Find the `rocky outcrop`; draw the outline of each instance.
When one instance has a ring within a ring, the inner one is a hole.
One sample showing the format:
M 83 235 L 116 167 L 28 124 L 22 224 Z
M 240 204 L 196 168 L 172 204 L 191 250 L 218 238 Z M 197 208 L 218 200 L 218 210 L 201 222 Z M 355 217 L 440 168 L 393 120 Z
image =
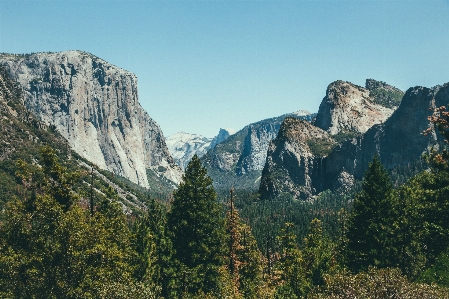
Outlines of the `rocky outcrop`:
M 403 96 L 404 96 L 404 92 L 397 88 L 393 86 L 389 85 L 384 82 L 371 79 L 366 79 L 365 88 L 370 91 L 370 97 L 374 103 L 378 104 L 385 107 L 395 109 L 399 106 Z
M 307 131 L 304 124 L 283 124 L 288 130 L 281 130 L 278 137 L 271 143 L 261 181 L 260 191 L 263 198 L 271 198 L 278 197 L 284 194 L 290 195 L 295 199 L 307 199 L 325 190 L 344 191 L 349 190 L 356 180 L 361 180 L 374 155 L 378 154 L 383 165 L 389 170 L 415 162 L 433 146 L 437 146 L 442 142 L 441 136 L 433 131 L 430 136 L 424 137 L 421 133 L 429 127 L 428 116 L 432 114 L 432 109 L 447 104 L 449 100 L 449 83 L 435 88 L 415 87 L 407 90 L 398 109 L 385 122 L 375 125 L 359 136 L 333 146 L 330 151 L 320 156 L 310 154 L 312 136 L 319 136 L 317 132 Z M 305 134 L 293 134 L 289 132 L 299 132 L 301 129 Z M 304 146 L 308 137 L 309 148 Z
M 202 157 L 202 160 L 214 182 L 215 187 L 222 188 L 229 188 L 233 186 L 243 188 L 258 189 L 262 170 L 265 164 L 269 144 L 277 135 L 282 121 L 289 116 L 306 120 L 311 121 L 315 115 L 307 111 L 299 111 L 294 113 L 284 115 L 277 117 L 264 120 L 248 125 L 219 144 L 214 148 L 210 149 L 207 154 Z
M 214 137 L 210 143 L 209 148 L 213 148 L 218 144 L 224 141 L 232 135 L 236 133 L 235 130 L 231 129 L 226 129 L 220 128 L 218 135 Z
M 377 153 L 383 165 L 389 170 L 401 165 L 406 165 L 421 158 L 424 153 L 428 152 L 429 148 L 442 142 L 440 134 L 433 131 L 427 138 L 421 133 L 430 126 L 427 117 L 432 114 L 431 109 L 447 104 L 449 100 L 449 83 L 441 87 L 430 88 L 420 87 L 409 88 L 403 98 L 400 106 L 395 112 L 385 123 L 374 126 L 363 135 L 339 146 L 330 154 L 326 158 L 325 168 L 322 169 L 322 175 L 327 179 L 322 183 L 321 190 L 332 189 L 335 182 L 343 170 L 349 173 L 357 180 L 361 180 L 368 165 Z
M 325 144 L 332 147 L 336 143 L 327 132 L 316 127 L 306 121 L 294 118 L 286 118 L 283 122 L 278 135 L 269 145 L 266 161 L 263 171 L 259 192 L 263 198 L 273 198 L 282 195 L 288 194 L 296 199 L 309 199 L 316 191 L 313 182 L 316 176 L 317 167 L 322 158 L 316 154 L 311 146 L 312 142 L 314 143 Z
M 326 131 L 332 135 L 343 133 L 352 133 L 359 134 L 364 133 L 375 124 L 381 123 L 388 119 L 394 111 L 395 107 L 389 108 L 375 102 L 373 97 L 370 96 L 371 90 L 353 84 L 349 82 L 341 81 L 335 81 L 327 87 L 326 95 L 320 105 L 314 125 Z M 385 89 L 387 85 L 385 83 L 369 79 L 367 82 L 368 87 L 380 94 L 379 90 Z
M 4 66 L 15 80 L 19 82 L 23 89 L 26 107 L 46 123 L 54 126 L 66 138 L 73 149 L 83 157 L 95 163 L 100 167 L 111 171 L 145 187 L 149 187 L 146 170 L 151 169 L 159 176 L 167 178 L 175 184 L 180 181 L 182 172 L 168 152 L 161 129 L 140 106 L 138 99 L 137 78 L 134 74 L 112 65 L 103 60 L 88 53 L 77 51 L 69 51 L 57 53 L 39 53 L 21 56 L 4 54 L 0 55 L 0 64 Z

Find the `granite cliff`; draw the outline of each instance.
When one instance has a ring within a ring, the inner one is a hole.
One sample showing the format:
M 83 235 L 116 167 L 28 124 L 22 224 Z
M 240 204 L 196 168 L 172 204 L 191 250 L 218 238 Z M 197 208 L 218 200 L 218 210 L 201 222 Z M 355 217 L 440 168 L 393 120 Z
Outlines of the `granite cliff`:
M 316 175 L 315 173 L 321 160 L 318 153 L 314 153 L 313 143 L 319 143 L 322 147 L 326 146 L 332 148 L 336 143 L 333 139 L 326 131 L 314 126 L 306 121 L 294 118 L 286 118 L 282 124 L 277 137 L 269 144 L 266 161 L 265 165 L 263 169 L 261 182 L 259 190 L 263 198 L 270 198 L 277 197 L 286 193 L 290 194 L 295 198 L 302 198 L 307 199 L 316 193 L 313 180 Z
M 266 159 L 267 151 L 270 141 L 274 139 L 277 135 L 281 124 L 284 119 L 289 116 L 304 119 L 310 122 L 315 115 L 307 111 L 298 111 L 298 112 L 287 114 L 253 123 L 248 125 L 225 140 L 209 150 L 201 159 L 208 170 L 208 172 L 214 181 L 214 186 L 218 188 L 231 188 L 229 187 L 256 189 L 259 187 L 261 174 Z
M 307 200 L 325 190 L 344 191 L 351 187 L 356 180 L 361 180 L 366 169 L 375 154 L 378 154 L 384 166 L 389 170 L 412 163 L 421 159 L 422 154 L 427 152 L 431 146 L 437 146 L 442 141 L 440 136 L 433 131 L 430 136 L 424 137 L 421 132 L 429 127 L 428 116 L 432 114 L 432 109 L 447 104 L 449 100 L 449 84 L 432 88 L 414 87 L 407 90 L 402 99 L 399 106 L 389 118 L 378 122 L 369 128 L 366 132 L 338 143 L 316 141 L 317 132 L 307 135 L 295 133 L 305 129 L 303 124 L 282 124 L 286 129 L 280 131 L 276 139 L 271 143 L 259 190 L 264 199 L 274 198 L 282 195 L 297 199 Z M 330 147 L 321 154 L 314 153 L 311 146 L 314 142 L 319 148 Z M 335 122 L 328 122 L 327 129 L 334 128 L 347 128 Z M 348 119 L 344 116 L 337 119 L 344 120 Z M 296 157 L 292 161 L 285 157 Z M 304 146 L 307 142 L 310 148 Z M 364 128 L 363 124 L 357 128 Z M 330 133 L 328 137 L 335 137 Z M 372 122 L 368 117 L 368 123 Z M 327 95 L 323 101 L 327 100 Z
M 391 90 L 397 91 L 402 98 L 403 93 L 399 90 L 382 82 L 369 79 L 365 81 L 367 89 L 344 81 L 336 81 L 330 84 L 327 89 L 326 94 L 320 105 L 319 110 L 314 125 L 326 131 L 332 135 L 336 135 L 340 133 L 352 133 L 357 134 L 364 133 L 371 127 L 376 124 L 381 123 L 390 117 L 396 107 L 386 100 L 384 104 L 380 98 L 383 94 L 387 94 Z
M 29 180 L 18 180 L 17 174 L 24 170 L 16 163 L 19 159 L 31 165 L 29 175 L 41 167 L 33 168 L 41 162 L 41 148 L 48 145 L 53 149 L 62 170 L 70 172 L 76 171 L 80 176 L 76 184 L 72 186 L 72 191 L 79 195 L 79 205 L 89 206 L 89 198 L 85 197 L 94 190 L 94 201 L 98 203 L 105 198 L 106 187 L 111 187 L 117 194 L 117 200 L 121 204 L 123 212 L 127 214 L 147 209 L 145 204 L 136 196 L 141 194 L 129 181 L 121 180 L 107 171 L 93 169 L 94 185 L 91 190 L 92 170 L 91 163 L 81 157 L 72 151 L 66 139 L 52 126 L 47 125 L 36 117 L 23 105 L 23 94 L 21 86 L 11 78 L 5 68 L 0 65 L 0 211 L 4 208 L 6 203 L 16 198 L 24 198 L 25 190 L 34 184 L 33 189 L 42 192 L 37 181 L 43 178 L 38 175 Z
M 54 126 L 68 141 L 71 147 L 83 157 L 97 164 L 100 168 L 108 170 L 144 187 L 148 187 L 147 170 L 154 172 L 155 176 L 170 180 L 175 185 L 181 180 L 182 171 L 175 163 L 166 146 L 164 137 L 159 126 L 140 105 L 138 99 L 137 76 L 88 53 L 79 51 L 68 51 L 57 53 L 38 53 L 27 55 L 0 54 L 0 63 L 19 84 L 23 88 L 25 106 L 46 124 Z

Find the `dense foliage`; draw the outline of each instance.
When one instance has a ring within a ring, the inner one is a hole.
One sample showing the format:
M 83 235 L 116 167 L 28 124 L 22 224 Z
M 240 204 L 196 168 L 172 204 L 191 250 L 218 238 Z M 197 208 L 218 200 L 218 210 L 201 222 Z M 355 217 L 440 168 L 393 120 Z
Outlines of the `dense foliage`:
M 97 170 L 71 151 L 63 140 L 51 127 L 40 126 L 17 99 L 19 92 L 8 94 L 7 104 L 0 102 L 1 123 L 0 170 L 0 298 L 286 298 L 449 298 L 449 155 L 446 149 L 431 152 L 427 157 L 428 169 L 423 171 L 423 162 L 402 166 L 389 175 L 376 155 L 370 164 L 361 183 L 352 191 L 339 195 L 327 190 L 309 201 L 297 201 L 288 196 L 279 198 L 275 201 L 261 200 L 257 194 L 243 190 L 215 190 L 205 168 L 196 155 L 189 164 L 182 181 L 172 196 L 149 192 L 107 172 Z M 438 108 L 430 119 L 445 137 L 449 140 L 449 115 L 444 108 Z
M 402 98 L 404 94 L 401 91 L 393 89 L 392 90 L 388 90 L 381 88 L 377 88 L 375 89 L 370 91 L 370 97 L 373 98 L 373 102 L 374 102 L 385 107 L 390 108 L 396 107 L 400 105 Z

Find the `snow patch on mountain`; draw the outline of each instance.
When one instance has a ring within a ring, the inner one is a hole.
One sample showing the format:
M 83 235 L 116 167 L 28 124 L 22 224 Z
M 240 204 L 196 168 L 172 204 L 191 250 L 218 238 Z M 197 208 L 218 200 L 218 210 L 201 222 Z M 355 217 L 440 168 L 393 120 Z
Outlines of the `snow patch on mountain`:
M 175 161 L 181 168 L 185 169 L 191 159 L 195 154 L 199 157 L 201 157 L 210 149 L 214 147 L 225 140 L 230 136 L 236 132 L 232 129 L 220 129 L 218 135 L 213 138 L 209 138 L 198 134 L 193 134 L 182 132 L 177 133 L 166 138 L 166 144 L 171 154 Z

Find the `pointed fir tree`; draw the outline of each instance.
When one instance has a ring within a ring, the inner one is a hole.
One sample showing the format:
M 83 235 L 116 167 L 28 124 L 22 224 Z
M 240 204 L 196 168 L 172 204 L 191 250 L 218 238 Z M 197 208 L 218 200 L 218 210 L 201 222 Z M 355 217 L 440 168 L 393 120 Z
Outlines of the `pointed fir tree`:
M 226 229 L 228 245 L 228 269 L 233 280 L 233 283 L 235 288 L 235 292 L 238 292 L 239 288 L 239 270 L 241 262 L 238 257 L 238 252 L 242 249 L 241 240 L 240 225 L 240 221 L 238 213 L 234 206 L 234 189 L 230 189 L 230 209 L 226 215 Z
M 243 223 L 235 206 L 234 190 L 231 188 L 230 208 L 226 215 L 226 227 L 228 246 L 228 271 L 233 281 L 234 293 L 240 295 L 244 298 L 254 298 L 262 296 L 262 293 L 266 292 L 263 276 L 263 256 L 258 247 L 250 226 Z
M 293 223 L 287 222 L 281 229 L 277 238 L 280 244 L 281 250 L 281 256 L 279 261 L 276 266 L 277 270 L 281 278 L 281 283 L 277 288 L 274 298 L 278 299 L 283 298 L 302 298 L 310 288 L 306 281 L 303 256 L 302 253 L 297 244 L 297 237 L 295 233 L 295 228 Z
M 369 266 L 385 267 L 391 265 L 391 241 L 392 204 L 393 188 L 388 173 L 381 163 L 378 156 L 376 155 L 365 173 L 362 184 L 362 190 L 356 195 L 348 224 L 346 256 L 348 266 L 353 271 L 367 270 Z
M 212 185 L 212 180 L 207 174 L 207 170 L 202 166 L 199 158 L 196 154 L 188 164 L 183 179 L 178 188 L 174 193 L 174 199 L 171 210 L 168 215 L 168 229 L 174 251 L 174 257 L 178 263 L 179 286 L 182 292 L 194 294 L 202 291 L 207 293 L 217 290 L 219 286 L 219 268 L 224 265 L 224 259 L 226 247 L 225 242 L 225 227 L 221 208 L 216 199 L 216 193 Z
M 324 284 L 324 278 L 325 274 L 329 274 L 336 265 L 334 250 L 334 246 L 328 236 L 323 230 L 323 225 L 320 220 L 315 218 L 311 221 L 309 233 L 304 240 L 303 257 L 305 265 L 307 279 L 310 283 L 310 285 L 317 286 Z

